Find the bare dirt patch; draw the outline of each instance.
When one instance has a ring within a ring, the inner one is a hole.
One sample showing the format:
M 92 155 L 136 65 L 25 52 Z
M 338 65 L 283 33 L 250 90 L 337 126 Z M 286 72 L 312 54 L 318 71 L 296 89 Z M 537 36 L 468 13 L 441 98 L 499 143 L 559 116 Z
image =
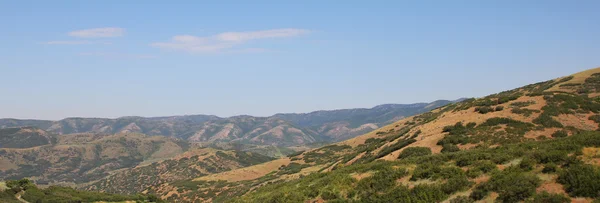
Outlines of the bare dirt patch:
M 478 177 L 472 180 L 477 184 L 484 182 L 487 182 L 490 178 L 490 176 L 486 175 L 482 175 Z
M 552 138 L 552 134 L 555 132 L 561 130 L 558 128 L 546 128 L 542 130 L 533 130 L 528 132 L 523 136 L 526 138 L 536 139 L 537 138 L 540 136 L 543 136 L 548 138 Z
M 598 128 L 598 124 L 593 121 L 588 119 L 590 115 L 594 115 L 592 114 L 562 114 L 557 117 L 555 117 L 557 121 L 564 125 L 565 126 L 571 126 L 575 127 L 579 129 L 590 130 L 594 130 Z
M 365 172 L 367 173 L 355 173 L 351 175 L 351 177 L 357 180 L 358 181 L 359 181 L 364 178 L 369 177 L 372 175 L 370 172 Z
M 560 184 L 552 181 L 553 182 L 546 182 L 544 183 L 539 187 L 535 190 L 539 193 L 545 191 L 549 193 L 560 194 L 562 194 L 568 196 L 566 192 L 564 190 L 563 185 Z

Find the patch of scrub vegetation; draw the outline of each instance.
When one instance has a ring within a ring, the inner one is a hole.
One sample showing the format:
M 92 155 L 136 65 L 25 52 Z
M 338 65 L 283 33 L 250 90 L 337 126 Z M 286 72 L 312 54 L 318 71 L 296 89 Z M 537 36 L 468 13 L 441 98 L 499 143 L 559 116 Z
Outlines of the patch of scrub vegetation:
M 393 152 L 401 149 L 417 141 L 413 138 L 409 138 L 408 133 L 412 127 L 410 125 L 399 130 L 399 133 L 391 134 L 383 138 L 371 138 L 366 140 L 364 144 L 358 146 L 354 153 L 348 154 L 344 156 L 343 163 L 347 162 L 354 158 L 360 154 L 365 152 L 365 154 L 353 163 L 366 163 L 371 162 L 377 159 L 385 156 Z M 392 143 L 382 148 L 375 154 L 375 150 L 383 146 L 388 143 Z
M 456 145 L 460 144 L 464 145 L 469 143 L 476 144 L 481 142 L 489 144 L 502 144 L 519 142 L 523 140 L 523 135 L 529 131 L 533 130 L 535 126 L 532 124 L 519 121 L 508 118 L 498 117 L 494 117 L 487 120 L 480 125 L 476 125 L 476 123 L 469 123 L 464 126 L 462 122 L 458 122 L 454 125 L 444 127 L 442 132 L 446 132 L 449 134 L 442 139 L 437 144 L 449 149 L 453 149 L 452 145 Z
M 561 114 L 573 114 L 580 113 L 578 114 L 596 113 L 600 112 L 600 102 L 597 101 L 586 96 L 562 93 L 554 93 L 543 96 L 546 101 L 547 105 L 542 108 L 542 112 L 539 117 L 533 120 L 533 122 L 547 128 L 554 127 L 564 127 L 561 123 L 553 119 L 552 117 L 558 116 Z
M 505 91 L 497 94 L 490 95 L 486 97 L 479 99 L 468 99 L 463 101 L 456 105 L 456 109 L 455 107 L 453 111 L 466 110 L 472 107 L 475 107 L 475 112 L 483 114 L 489 113 L 490 112 L 501 111 L 505 108 L 502 106 L 497 106 L 503 104 L 504 104 L 517 99 L 524 95 L 516 89 L 516 90 Z
M 575 88 L 577 93 L 580 94 L 587 94 L 593 92 L 599 92 L 600 90 L 600 73 L 595 73 L 586 78 L 583 84 L 575 84 L 571 83 L 571 84 L 568 83 L 566 84 L 560 86 L 569 88 L 570 87 Z
M 431 149 L 427 147 L 409 147 L 402 151 L 398 158 L 401 159 L 411 157 L 415 157 L 422 156 L 431 155 L 432 153 Z
M 526 172 L 517 167 L 512 167 L 503 171 L 495 173 L 488 182 L 478 185 L 470 196 L 474 200 L 481 200 L 492 191 L 500 194 L 496 200 L 500 200 L 502 202 L 518 202 L 526 199 L 534 195 L 537 187 L 541 184 L 541 180 L 534 174 Z
M 97 201 L 112 202 L 132 201 L 141 202 L 164 202 L 155 195 L 136 194 L 138 195 L 121 195 L 105 193 L 76 190 L 72 188 L 66 187 L 51 186 L 44 189 L 38 188 L 34 183 L 27 179 L 22 179 L 20 180 L 14 180 L 6 181 L 7 190 L 1 192 L 0 199 L 3 202 L 21 202 L 17 200 L 15 195 L 19 194 L 21 198 L 29 202 L 57 203 L 72 202 L 99 202 Z
M 511 110 L 512 113 L 517 114 L 523 115 L 527 117 L 532 116 L 530 115 L 534 113 L 538 113 L 542 112 L 540 110 L 530 109 L 514 107 Z
M 529 106 L 535 104 L 535 101 L 526 101 L 524 102 L 514 102 L 509 105 L 512 107 L 516 107 L 520 108 Z
M 318 165 L 322 164 L 327 163 L 332 159 L 340 156 L 338 152 L 342 152 L 346 150 L 353 148 L 347 145 L 329 145 L 324 147 L 323 147 L 318 150 L 311 151 L 304 153 L 303 154 L 303 158 L 306 163 L 313 163 Z
M 272 158 L 256 153 L 241 151 L 226 152 L 221 150 L 209 155 L 207 151 L 201 158 L 197 155 L 175 159 L 170 159 L 148 165 L 121 171 L 94 183 L 85 188 L 89 190 L 96 190 L 124 194 L 133 194 L 141 192 L 152 186 L 168 181 L 177 181 L 199 176 L 226 171 L 240 167 L 244 167 L 266 162 L 272 160 Z
M 558 178 L 558 182 L 564 185 L 566 190 L 571 196 L 575 196 L 595 198 L 600 198 L 600 169 L 596 166 L 584 164 L 577 162 L 570 165 L 564 170 L 560 174 Z
M 336 202 L 442 202 L 460 191 L 473 190 L 469 196 L 463 196 L 452 202 L 471 202 L 488 198 L 493 191 L 499 195 L 496 201 L 505 202 L 544 202 L 551 201 L 566 202 L 570 197 L 559 195 L 553 195 L 535 191 L 544 181 L 537 176 L 542 173 L 542 168 L 554 168 L 544 173 L 558 173 L 558 182 L 564 185 L 566 192 L 572 196 L 599 198 L 600 184 L 600 170 L 598 166 L 586 164 L 579 159 L 584 147 L 600 147 L 600 132 L 584 132 L 572 136 L 539 141 L 529 140 L 494 148 L 479 148 L 451 153 L 431 154 L 425 152 L 417 156 L 410 156 L 394 161 L 384 161 L 380 160 L 338 167 L 329 172 L 311 174 L 300 179 L 269 184 L 230 202 L 302 202 L 320 199 Z M 505 124 L 531 126 L 504 119 L 493 119 L 486 125 Z M 476 184 L 474 179 L 486 174 L 490 178 Z M 368 173 L 373 175 L 357 179 L 352 178 L 354 174 L 363 174 Z M 496 165 L 516 162 L 503 169 Z M 403 177 L 411 177 L 409 181 L 398 181 Z M 456 125 L 458 131 L 467 126 Z M 409 151 L 422 151 L 408 148 Z

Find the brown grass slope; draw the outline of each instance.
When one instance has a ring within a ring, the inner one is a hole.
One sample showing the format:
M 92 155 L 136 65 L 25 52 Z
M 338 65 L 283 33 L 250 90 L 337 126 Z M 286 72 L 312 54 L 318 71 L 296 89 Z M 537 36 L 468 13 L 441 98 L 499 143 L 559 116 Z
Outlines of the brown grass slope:
M 302 177 L 304 173 L 325 172 L 349 165 L 369 163 L 378 160 L 397 161 L 403 150 L 410 147 L 427 147 L 435 154 L 460 150 L 483 149 L 491 149 L 504 145 L 573 135 L 583 131 L 596 130 L 600 121 L 600 103 L 598 98 L 600 91 L 600 67 L 569 76 L 530 85 L 481 98 L 467 100 L 435 109 L 426 113 L 406 118 L 363 135 L 345 141 L 293 155 L 288 158 L 208 176 L 175 184 L 164 184 L 152 187 L 151 191 L 157 192 L 164 198 L 171 201 L 223 201 L 236 196 L 242 195 L 274 182 L 284 182 Z M 553 190 L 558 187 L 551 181 L 544 184 L 539 190 Z M 597 158 L 589 158 L 588 163 L 598 163 Z M 594 149 L 588 149 L 586 153 L 594 153 Z M 402 184 L 409 184 L 407 180 L 401 180 Z M 498 166 L 501 169 L 509 166 Z M 240 179 L 239 176 L 250 177 Z
M 105 135 L 85 133 L 78 134 L 61 135 L 55 138 L 56 143 L 49 144 L 27 148 L 0 148 L 0 162 L 2 166 L 0 170 L 0 179 L 14 179 L 29 178 L 42 185 L 49 184 L 81 185 L 105 177 L 116 170 L 133 167 L 145 161 L 161 160 L 173 157 L 191 148 L 188 143 L 160 136 L 149 136 L 133 133 Z
M 105 192 L 127 194 L 134 194 L 144 192 L 148 187 L 168 182 L 176 181 L 225 171 L 257 164 L 272 160 L 273 159 L 256 153 L 237 151 L 226 151 L 209 148 L 201 148 L 199 149 L 194 149 L 178 155 L 176 157 L 162 161 L 156 162 L 146 165 L 138 165 L 137 167 L 123 170 L 85 187 L 84 189 Z

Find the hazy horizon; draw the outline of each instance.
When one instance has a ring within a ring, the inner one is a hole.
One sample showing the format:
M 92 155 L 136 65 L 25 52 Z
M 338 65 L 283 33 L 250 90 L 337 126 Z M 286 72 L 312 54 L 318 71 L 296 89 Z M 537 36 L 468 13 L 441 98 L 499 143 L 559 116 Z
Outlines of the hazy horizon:
M 255 1 L 251 2 L 124 2 L 118 1 L 84 2 L 73 1 L 31 2 L 0 2 L 0 24 L 3 28 L 0 66 L 5 77 L 0 81 L 0 118 L 56 120 L 69 117 L 88 117 L 113 118 L 126 116 L 213 115 L 224 117 L 239 115 L 268 116 L 278 113 L 355 108 L 366 108 L 389 103 L 403 104 L 469 97 L 479 97 L 533 83 L 552 79 L 599 66 L 600 30 L 596 22 L 600 17 L 598 1 L 579 1 L 575 3 L 561 1 L 441 2 L 373 2 L 347 1 L 343 3 L 314 1 L 292 2 Z
M 166 115 L 154 115 L 148 116 L 130 115 L 126 115 L 114 117 L 108 117 L 86 116 L 64 117 L 65 118 L 51 119 L 27 118 L 0 117 L 0 119 L 6 119 L 29 120 L 43 120 L 56 121 L 69 118 L 92 118 L 111 119 L 115 119 L 129 117 L 155 118 L 164 117 L 192 116 L 201 115 L 210 116 L 214 116 L 222 118 L 227 118 L 239 116 L 265 117 L 269 117 L 278 114 L 305 114 L 322 111 L 334 111 L 338 110 L 359 109 L 371 109 L 377 107 L 377 106 L 394 104 L 403 105 L 407 105 L 423 103 L 430 103 L 441 100 L 454 101 L 459 100 L 465 98 L 459 98 L 455 99 L 441 99 L 428 102 L 419 102 L 402 104 L 398 103 L 391 103 L 379 104 L 374 106 L 368 107 L 358 107 L 338 109 L 319 109 L 306 112 L 279 112 L 269 115 L 262 115 L 258 116 L 256 115 L 242 114 L 226 116 L 222 116 L 211 114 L 205 114 L 201 113 L 195 114 Z

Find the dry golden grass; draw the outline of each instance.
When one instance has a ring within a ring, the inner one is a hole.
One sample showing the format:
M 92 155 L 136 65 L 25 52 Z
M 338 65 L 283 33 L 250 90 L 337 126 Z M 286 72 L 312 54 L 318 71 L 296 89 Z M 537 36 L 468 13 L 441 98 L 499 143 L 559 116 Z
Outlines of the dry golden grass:
M 367 173 L 355 173 L 351 174 L 351 177 L 357 180 L 358 181 L 359 181 L 364 178 L 369 177 L 373 174 L 369 172 L 365 172 Z
M 547 138 L 552 138 L 551 134 L 552 135 L 555 132 L 561 130 L 560 128 L 546 128 L 542 130 L 533 130 L 526 133 L 525 133 L 524 137 L 527 138 L 535 139 L 539 137 L 539 136 L 543 136 Z
M 592 69 L 591 69 L 576 73 L 572 75 L 570 75 L 574 77 L 570 80 L 562 83 L 557 84 L 551 88 L 545 91 L 559 91 L 572 92 L 572 90 L 567 88 L 561 87 L 559 86 L 562 84 L 583 84 L 588 77 L 595 73 L 600 73 L 600 67 Z M 566 77 L 563 77 L 556 79 L 559 80 Z
M 587 147 L 583 149 L 583 159 L 586 163 L 595 165 L 600 166 L 600 148 L 588 147 Z
M 487 182 L 490 178 L 490 176 L 488 175 L 482 175 L 472 180 L 477 184 L 484 182 Z
M 221 173 L 213 174 L 206 176 L 200 177 L 193 180 L 198 181 L 202 180 L 206 181 L 215 180 L 225 180 L 231 182 L 241 181 L 246 180 L 252 180 L 263 176 L 273 171 L 277 170 L 281 165 L 287 165 L 291 162 L 289 158 L 283 158 L 264 163 L 243 168 L 241 168 Z
M 564 126 L 572 126 L 579 129 L 588 130 L 594 130 L 598 128 L 598 124 L 593 121 L 588 119 L 588 117 L 594 114 L 562 114 L 557 117 L 553 117 Z
M 15 164 L 1 157 L 0 158 L 0 171 L 4 171 L 14 169 L 18 169 L 18 166 Z
M 593 201 L 593 199 L 589 198 L 583 198 L 580 197 L 576 198 L 572 198 L 571 203 L 592 203 Z

